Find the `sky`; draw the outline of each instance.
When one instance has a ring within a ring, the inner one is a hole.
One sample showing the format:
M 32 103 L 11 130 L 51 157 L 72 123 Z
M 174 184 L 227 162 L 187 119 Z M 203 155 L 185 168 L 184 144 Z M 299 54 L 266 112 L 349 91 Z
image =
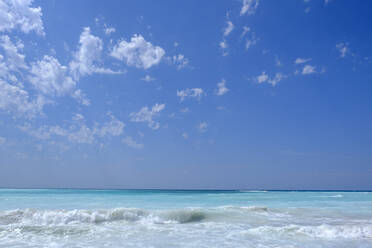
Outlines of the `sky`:
M 357 0 L 289 0 L 153 1 L 110 1 L 0 0 L 0 187 L 33 188 L 132 188 L 223 189 L 372 189 L 372 60 L 371 1 Z

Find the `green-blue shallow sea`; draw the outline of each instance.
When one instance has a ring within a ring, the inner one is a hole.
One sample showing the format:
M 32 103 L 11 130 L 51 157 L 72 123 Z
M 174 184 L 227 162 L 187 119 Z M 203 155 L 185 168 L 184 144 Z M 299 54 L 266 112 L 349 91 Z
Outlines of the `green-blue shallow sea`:
M 96 247 L 157 247 L 161 248 L 172 247 L 206 247 L 313 248 L 321 247 L 348 248 L 354 247 L 363 248 L 372 247 L 372 192 L 300 191 L 193 191 L 171 190 L 88 190 L 56 189 L 0 189 L 0 248 L 48 247 L 65 248 Z

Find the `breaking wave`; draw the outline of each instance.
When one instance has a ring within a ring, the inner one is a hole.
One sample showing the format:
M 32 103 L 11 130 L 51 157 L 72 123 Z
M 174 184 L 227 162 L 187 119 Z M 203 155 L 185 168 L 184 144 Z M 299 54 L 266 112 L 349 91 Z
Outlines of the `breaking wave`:
M 292 224 L 291 225 L 279 226 L 262 226 L 255 228 L 250 229 L 246 231 L 246 234 L 259 235 L 259 234 L 264 235 L 276 236 L 287 237 L 295 237 L 302 238 L 304 237 L 316 239 L 336 239 L 340 238 L 353 239 L 372 239 L 372 225 L 332 225 L 325 224 L 314 226 L 304 226 Z
M 201 221 L 206 218 L 206 213 L 200 210 L 189 209 L 169 211 L 153 211 L 153 212 L 145 210 L 132 208 L 118 208 L 114 209 L 94 210 L 40 210 L 30 209 L 20 210 L 4 211 L 0 213 L 0 225 L 20 224 L 33 225 L 64 225 L 84 223 L 93 223 L 97 224 L 105 222 L 124 221 L 130 222 L 143 221 L 151 221 L 158 224 L 173 223 L 185 223 Z
M 21 209 L 6 211 L 0 211 L 0 225 L 20 224 L 33 225 L 64 225 L 84 223 L 93 223 L 97 224 L 107 222 L 123 221 L 130 222 L 136 222 L 140 221 L 156 223 L 156 224 L 183 223 L 199 222 L 210 219 L 221 218 L 228 219 L 230 214 L 235 213 L 241 214 L 252 213 L 260 214 L 261 213 L 270 213 L 272 210 L 264 206 L 245 206 L 240 207 L 234 206 L 223 206 L 215 208 L 189 208 L 174 210 L 161 210 L 153 211 L 135 208 L 122 208 L 91 210 L 48 210 L 26 209 Z

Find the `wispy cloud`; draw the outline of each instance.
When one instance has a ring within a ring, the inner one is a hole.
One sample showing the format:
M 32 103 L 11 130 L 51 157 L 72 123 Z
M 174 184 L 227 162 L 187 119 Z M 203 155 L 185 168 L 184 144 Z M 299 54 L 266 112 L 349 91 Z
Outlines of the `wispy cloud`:
M 306 63 L 312 60 L 310 59 L 312 58 L 298 58 L 293 62 L 296 64 L 301 64 Z
M 246 14 L 251 15 L 255 13 L 257 9 L 259 4 L 259 0 L 243 0 L 241 9 L 240 14 L 241 16 Z
M 268 83 L 272 85 L 273 86 L 277 85 L 279 82 L 285 78 L 287 76 L 282 73 L 277 73 L 273 76 L 275 77 L 269 77 L 264 70 L 260 75 L 256 77 L 256 81 L 260 84 L 264 83 Z
M 124 143 L 130 147 L 137 149 L 140 149 L 144 148 L 144 145 L 133 140 L 133 138 L 129 136 L 128 136 L 122 139 L 123 144 Z
M 312 74 L 316 73 L 316 66 L 306 65 L 303 67 L 302 74 L 305 75 Z
M 191 88 L 193 89 L 186 88 L 188 89 L 181 90 L 177 90 L 177 96 L 180 98 L 181 102 L 185 100 L 187 98 L 197 98 L 195 99 L 200 100 L 203 94 L 203 89 L 199 88 Z
M 151 109 L 146 106 L 142 108 L 141 109 L 141 110 L 137 112 L 133 112 L 129 115 L 131 118 L 130 120 L 133 122 L 147 122 L 149 127 L 155 130 L 159 128 L 160 126 L 160 124 L 159 123 L 154 121 L 153 118 L 159 115 L 160 112 L 165 108 L 165 104 L 160 104 L 156 103 Z
M 233 30 L 234 28 L 234 24 L 230 21 L 229 20 L 226 22 L 226 26 L 223 33 L 224 36 L 228 36 Z
M 217 87 L 216 94 L 219 96 L 221 96 L 227 93 L 229 90 L 226 86 L 226 81 L 227 80 L 223 79 L 221 81 L 217 83 Z
M 337 48 L 340 54 L 341 59 L 342 58 L 346 57 L 346 56 L 349 52 L 349 50 L 348 43 L 345 43 L 341 42 L 341 43 L 336 44 L 336 48 Z
M 197 130 L 201 133 L 203 133 L 207 131 L 208 126 L 207 122 L 202 122 L 197 125 Z

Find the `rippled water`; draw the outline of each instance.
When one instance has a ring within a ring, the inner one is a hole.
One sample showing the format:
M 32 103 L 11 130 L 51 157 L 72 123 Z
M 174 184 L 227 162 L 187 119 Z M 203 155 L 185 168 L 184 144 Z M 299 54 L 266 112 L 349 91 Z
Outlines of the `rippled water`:
M 305 248 L 310 247 L 372 247 L 372 192 L 343 192 L 243 191 L 170 191 L 136 190 L 10 190 L 2 189 L 0 193 L 0 247 L 146 247 L 301 247 Z

